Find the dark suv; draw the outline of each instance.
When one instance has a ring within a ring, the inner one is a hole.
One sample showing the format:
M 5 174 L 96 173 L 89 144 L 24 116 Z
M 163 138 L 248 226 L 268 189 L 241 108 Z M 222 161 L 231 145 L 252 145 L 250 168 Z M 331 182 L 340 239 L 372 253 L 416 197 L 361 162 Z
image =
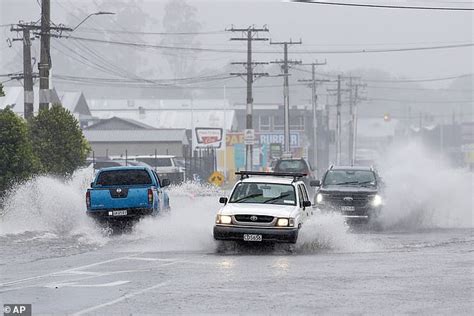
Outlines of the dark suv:
M 274 172 L 287 173 L 295 173 L 306 174 L 307 176 L 303 178 L 306 186 L 309 187 L 310 181 L 315 179 L 313 174 L 312 169 L 308 162 L 302 158 L 282 158 L 277 160 L 275 165 L 273 169 Z
M 352 220 L 356 220 L 368 223 L 379 214 L 383 203 L 382 196 L 383 183 L 375 170 L 371 167 L 359 166 L 331 166 L 325 173 L 321 181 L 317 180 L 311 181 L 311 185 L 318 187 L 316 191 L 314 202 L 314 206 L 324 211 L 334 211 L 339 212 L 347 218 Z

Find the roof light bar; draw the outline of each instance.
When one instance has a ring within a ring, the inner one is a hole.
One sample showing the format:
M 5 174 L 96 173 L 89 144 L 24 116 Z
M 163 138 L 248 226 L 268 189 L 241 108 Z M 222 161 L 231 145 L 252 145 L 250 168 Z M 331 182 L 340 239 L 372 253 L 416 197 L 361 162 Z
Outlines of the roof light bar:
M 249 176 L 266 176 L 287 177 L 293 177 L 293 181 L 295 181 L 300 178 L 308 175 L 304 173 L 291 173 L 273 172 L 269 172 L 249 171 L 239 171 L 234 174 L 239 175 L 240 175 L 240 180 L 242 180 L 246 178 L 249 178 Z

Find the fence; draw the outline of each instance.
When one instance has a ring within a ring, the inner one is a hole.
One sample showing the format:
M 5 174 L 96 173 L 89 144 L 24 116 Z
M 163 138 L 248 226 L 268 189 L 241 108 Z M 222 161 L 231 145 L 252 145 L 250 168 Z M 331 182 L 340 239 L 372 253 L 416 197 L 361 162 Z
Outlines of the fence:
M 216 158 L 216 150 L 212 148 L 207 148 L 194 150 L 193 151 L 191 147 L 187 147 L 184 151 L 185 172 L 185 176 L 186 180 L 204 182 L 208 179 L 212 172 L 216 170 L 217 163 Z

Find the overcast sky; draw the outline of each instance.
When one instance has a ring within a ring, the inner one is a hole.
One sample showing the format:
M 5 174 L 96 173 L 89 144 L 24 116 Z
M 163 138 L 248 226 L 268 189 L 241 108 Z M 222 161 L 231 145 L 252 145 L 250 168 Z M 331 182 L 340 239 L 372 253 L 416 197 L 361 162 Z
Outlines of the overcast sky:
M 473 47 L 412 52 L 349 54 L 325 54 L 299 55 L 291 52 L 299 50 L 330 50 L 384 48 L 396 48 L 433 46 L 474 42 L 473 29 L 473 20 L 474 12 L 434 11 L 358 8 L 330 6 L 285 2 L 274 0 L 242 1 L 217 0 L 187 1 L 197 8 L 197 17 L 203 26 L 202 31 L 222 30 L 233 24 L 237 27 L 245 27 L 252 24 L 259 26 L 266 24 L 269 28 L 271 40 L 280 41 L 292 39 L 297 40 L 302 39 L 304 45 L 295 45 L 290 51 L 290 57 L 308 62 L 327 59 L 328 64 L 324 70 L 349 71 L 362 68 L 374 68 L 389 72 L 398 77 L 423 78 L 442 77 L 473 72 L 473 61 L 474 51 Z M 21 21 L 39 20 L 40 8 L 36 0 L 0 0 L 0 25 Z M 52 18 L 55 23 L 64 23 L 76 19 L 70 14 L 78 8 L 87 11 L 91 7 L 92 1 L 52 0 Z M 6 26 L 0 29 L 0 67 L 4 68 L 13 55 L 21 53 L 21 46 L 17 43 L 14 48 L 8 48 L 5 40 L 13 35 Z M 455 0 L 435 0 L 417 1 L 381 0 L 376 3 L 410 5 L 445 6 L 450 5 L 472 7 L 467 1 Z M 245 50 L 245 43 L 228 42 L 229 34 L 219 34 L 199 37 L 202 47 L 240 47 Z M 146 0 L 143 5 L 143 9 L 157 19 L 158 23 L 149 27 L 146 31 L 160 31 L 165 1 L 157 0 Z M 237 56 L 211 54 L 206 58 L 201 54 L 201 68 L 227 63 Z M 253 57 L 260 60 L 273 60 L 282 57 L 277 55 L 262 55 Z M 279 49 L 264 43 L 255 43 L 255 49 Z M 91 26 L 100 26 L 100 20 L 108 17 L 96 17 L 94 22 L 85 22 Z M 157 42 L 160 40 L 152 37 L 150 42 Z M 237 58 L 245 60 L 245 53 Z M 343 0 L 347 2 L 364 2 Z M 21 63 L 17 68 L 21 69 Z

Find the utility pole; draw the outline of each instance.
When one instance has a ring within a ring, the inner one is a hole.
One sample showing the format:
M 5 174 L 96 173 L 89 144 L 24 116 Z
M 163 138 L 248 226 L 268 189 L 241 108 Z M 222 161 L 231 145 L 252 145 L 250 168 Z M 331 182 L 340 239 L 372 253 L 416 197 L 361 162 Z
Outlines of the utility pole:
M 288 60 L 288 45 L 302 44 L 302 41 L 294 42 L 290 38 L 290 41 L 278 42 L 270 42 L 271 45 L 283 45 L 284 49 L 284 57 L 283 61 L 277 61 L 273 63 L 283 64 L 282 65 L 284 80 L 284 88 L 283 92 L 284 96 L 284 148 L 285 154 L 290 154 L 290 117 L 289 112 L 290 108 L 289 95 L 289 75 L 288 68 L 289 70 L 288 64 L 301 64 L 301 62 Z
M 319 162 L 319 156 L 318 152 L 321 146 L 319 146 L 320 142 L 318 141 L 319 137 L 317 131 L 319 127 L 317 121 L 318 123 L 317 112 L 317 84 L 319 83 L 330 82 L 330 80 L 316 80 L 315 76 L 315 72 L 316 66 L 321 65 L 326 65 L 326 60 L 324 63 L 320 63 L 316 62 L 307 64 L 301 64 L 304 65 L 312 65 L 312 77 L 310 80 L 306 79 L 297 81 L 302 82 L 306 82 L 311 83 L 312 93 L 311 97 L 312 105 L 313 132 L 312 138 L 313 152 L 313 167 L 314 165 L 318 171 L 321 168 L 325 168 Z
M 354 85 L 355 90 L 354 97 L 353 121 L 353 130 L 352 151 L 352 156 L 351 156 L 353 165 L 355 162 L 356 155 L 357 151 L 357 139 L 358 117 L 358 111 L 357 106 L 359 101 L 361 100 L 365 100 L 365 98 L 360 98 L 359 95 L 359 88 L 367 87 L 366 86 L 366 84 L 358 84 Z
M 40 62 L 38 66 L 40 78 L 39 103 L 39 108 L 40 110 L 49 108 L 50 99 L 49 80 L 49 75 L 51 66 L 50 49 L 50 0 L 41 0 L 41 41 L 40 58 Z
M 357 101 L 357 93 L 354 89 L 358 90 L 358 86 L 354 82 L 355 79 L 361 79 L 359 77 L 348 76 L 349 82 L 349 117 L 350 115 L 349 124 L 348 152 L 349 164 L 353 165 L 355 161 L 355 145 L 356 115 L 356 109 L 355 109 Z
M 341 160 L 341 148 L 342 150 L 341 143 L 341 111 L 341 75 L 338 75 L 337 84 L 337 94 L 336 115 L 336 164 L 340 166 Z
M 11 31 L 22 32 L 22 38 L 13 39 L 13 41 L 23 41 L 23 73 L 24 101 L 24 115 L 25 119 L 29 119 L 33 117 L 33 113 L 34 111 L 33 107 L 34 101 L 33 82 L 33 78 L 31 60 L 31 40 L 30 36 L 31 26 L 23 24 L 15 27 L 11 26 Z
M 232 32 L 241 32 L 243 36 L 236 38 L 231 38 L 232 41 L 247 41 L 247 62 L 235 62 L 231 64 L 241 64 L 246 66 L 246 73 L 231 73 L 231 75 L 246 76 L 247 87 L 246 110 L 246 129 L 245 133 L 246 137 L 246 159 L 246 170 L 252 170 L 253 160 L 254 128 L 253 130 L 253 97 L 252 86 L 255 78 L 261 76 L 267 76 L 267 73 L 255 73 L 254 68 L 255 66 L 269 63 L 261 62 L 252 62 L 252 41 L 267 41 L 269 38 L 262 38 L 258 37 L 258 32 L 270 32 L 266 26 L 262 28 L 249 27 L 247 28 L 236 28 L 232 27 L 233 28 L 226 30 Z

